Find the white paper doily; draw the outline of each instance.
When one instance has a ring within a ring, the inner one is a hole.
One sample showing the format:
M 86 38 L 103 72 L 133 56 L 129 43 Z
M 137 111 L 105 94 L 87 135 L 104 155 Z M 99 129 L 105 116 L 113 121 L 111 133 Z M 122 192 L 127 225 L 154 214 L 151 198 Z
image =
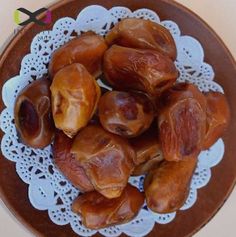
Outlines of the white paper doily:
M 71 210 L 71 204 L 74 198 L 78 195 L 79 191 L 71 185 L 55 167 L 52 161 L 51 146 L 41 150 L 32 149 L 19 142 L 14 123 L 13 111 L 15 99 L 20 90 L 35 79 L 40 77 L 47 72 L 47 65 L 54 50 L 61 46 L 72 38 L 71 34 L 75 32 L 79 35 L 84 31 L 92 30 L 101 35 L 105 35 L 113 25 L 123 18 L 131 17 L 144 18 L 161 24 L 171 31 L 176 43 L 178 53 L 176 65 L 180 72 L 180 76 L 178 81 L 187 81 L 195 84 L 203 91 L 208 91 L 210 90 L 224 92 L 220 85 L 213 81 L 214 76 L 214 72 L 211 66 L 204 62 L 204 52 L 200 43 L 195 39 L 189 36 L 183 36 L 177 24 L 172 21 L 161 21 L 156 13 L 147 9 L 141 9 L 131 12 L 128 8 L 122 7 L 114 7 L 108 10 L 100 6 L 94 5 L 86 8 L 81 11 L 76 19 L 66 17 L 58 20 L 51 31 L 44 31 L 35 36 L 31 44 L 30 53 L 23 58 L 19 75 L 8 80 L 4 85 L 2 91 L 2 97 L 6 108 L 1 112 L 0 123 L 1 128 L 5 134 L 1 142 L 1 149 L 4 156 L 8 159 L 16 163 L 16 171 L 22 180 L 29 185 L 28 190 L 29 198 L 32 205 L 39 210 L 47 210 L 50 218 L 55 224 L 60 225 L 70 224 L 75 233 L 81 236 L 90 236 L 96 233 L 97 231 L 87 229 L 82 225 L 80 216 L 74 214 Z M 224 153 L 224 144 L 221 138 L 207 151 L 203 151 L 199 156 L 199 160 L 198 165 L 192 180 L 189 196 L 181 211 L 191 208 L 197 200 L 197 190 L 207 185 L 211 177 L 211 168 L 220 162 Z M 177 213 L 161 214 L 153 213 L 144 205 L 138 216 L 129 223 L 99 230 L 102 235 L 111 237 L 115 236 L 119 236 L 122 232 L 130 236 L 144 236 L 151 231 L 155 223 L 166 224 L 172 221 L 175 217 Z M 142 190 L 144 176 L 130 178 L 130 183 Z

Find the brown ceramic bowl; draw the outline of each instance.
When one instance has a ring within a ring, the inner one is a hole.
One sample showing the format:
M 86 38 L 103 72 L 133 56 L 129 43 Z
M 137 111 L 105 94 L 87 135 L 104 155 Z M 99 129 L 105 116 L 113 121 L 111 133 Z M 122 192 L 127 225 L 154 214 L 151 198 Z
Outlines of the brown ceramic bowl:
M 34 24 L 30 24 L 17 34 L 7 47 L 1 56 L 0 61 L 0 87 L 1 89 L 5 81 L 19 73 L 21 60 L 29 52 L 31 42 L 34 36 L 41 31 L 52 28 L 55 21 L 59 18 L 67 16 L 75 18 L 80 10 L 89 5 L 96 4 L 100 4 L 107 8 L 115 6 L 125 6 L 133 10 L 140 8 L 148 8 L 156 11 L 162 20 L 169 19 L 175 21 L 180 27 L 183 34 L 190 35 L 196 38 L 202 43 L 205 53 L 205 61 L 213 66 L 216 75 L 215 80 L 223 86 L 231 107 L 232 117 L 231 124 L 227 132 L 224 137 L 225 147 L 225 154 L 221 163 L 212 169 L 212 177 L 208 185 L 198 191 L 198 199 L 194 206 L 188 210 L 179 212 L 174 220 L 170 224 L 164 225 L 156 225 L 152 232 L 147 236 L 170 237 L 178 237 L 191 236 L 207 223 L 216 213 L 226 200 L 233 188 L 236 180 L 236 160 L 235 156 L 236 150 L 235 144 L 236 134 L 236 111 L 233 107 L 236 100 L 236 65 L 234 60 L 230 53 L 224 44 L 209 26 L 196 15 L 184 7 L 170 0 L 138 0 L 134 1 L 120 0 L 71 0 L 67 1 L 61 1 L 50 7 L 53 17 L 53 23 L 44 27 Z M 70 226 L 59 226 L 52 223 L 49 218 L 47 212 L 39 211 L 33 208 L 28 199 L 27 185 L 20 180 L 15 171 L 15 164 L 4 158 L 1 153 L 0 160 L 0 191 L 1 197 L 5 203 L 18 219 L 32 231 L 36 236 L 53 237 L 69 237 L 77 236 L 72 230 Z M 0 104 L 1 110 L 5 107 L 1 99 Z M 0 131 L 0 137 L 4 134 Z

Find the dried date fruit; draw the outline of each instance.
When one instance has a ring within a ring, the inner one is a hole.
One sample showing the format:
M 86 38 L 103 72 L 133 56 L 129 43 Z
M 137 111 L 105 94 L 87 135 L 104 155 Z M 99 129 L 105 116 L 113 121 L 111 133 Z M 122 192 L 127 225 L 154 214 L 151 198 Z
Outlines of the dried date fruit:
M 217 92 L 208 92 L 204 95 L 206 96 L 207 104 L 207 130 L 203 147 L 203 149 L 209 149 L 223 134 L 227 128 L 229 124 L 230 118 L 230 109 L 228 103 L 224 94 Z
M 78 37 L 73 39 L 58 49 L 52 54 L 52 58 L 49 65 L 49 72 L 52 79 L 58 71 L 68 65 L 75 63 L 79 63 L 85 66 L 89 73 L 93 75 L 94 77 L 98 77 L 101 73 L 101 66 L 102 60 L 104 53 L 107 49 L 107 45 L 102 37 L 92 32 L 87 32 Z
M 170 213 L 176 211 L 182 207 L 188 197 L 191 180 L 197 163 L 197 157 L 192 157 L 187 160 L 176 162 L 163 161 L 157 168 L 149 172 L 145 179 L 144 186 L 145 194 L 148 207 L 153 211 L 159 213 Z
M 197 87 L 191 84 L 185 83 L 177 84 L 167 91 L 163 93 L 160 100 L 161 104 L 158 118 L 158 122 L 160 134 L 160 139 L 163 155 L 166 160 L 171 161 L 177 161 L 190 158 L 198 155 L 202 148 L 205 136 L 206 130 L 206 100 L 203 94 L 199 91 Z
M 116 135 L 110 133 L 104 130 L 101 126 L 97 125 L 89 125 L 78 133 L 73 143 L 71 151 L 76 157 L 79 162 L 85 171 L 86 175 L 88 176 L 96 191 L 100 192 L 103 195 L 108 198 L 115 198 L 120 196 L 128 181 L 128 179 L 134 167 L 133 161 L 135 156 L 135 152 L 129 144 L 127 140 Z
M 67 136 L 72 137 L 82 128 L 86 126 L 93 115 L 95 113 L 100 96 L 101 93 L 100 88 L 97 83 L 93 76 L 89 73 L 83 65 L 76 63 L 63 68 L 55 75 L 54 79 L 50 88 L 52 93 L 52 109 L 54 121 L 57 128 L 64 131 Z
M 55 127 L 53 121 L 51 114 L 50 89 L 50 81 L 46 78 L 36 80 L 22 90 L 16 99 L 14 110 L 15 125 L 18 132 L 23 143 L 31 147 L 36 148 L 43 148 L 49 145 L 53 139 Z
M 153 120 L 154 116 L 154 109 L 152 103 L 147 96 L 141 93 L 133 92 L 110 91 L 104 94 L 101 98 L 98 105 L 99 117 L 101 123 L 104 128 L 108 131 L 115 134 L 126 137 L 134 137 L 139 135 L 149 128 Z
M 95 189 L 94 188 L 87 176 L 84 170 L 76 159 L 74 155 L 70 151 L 72 146 L 73 140 L 65 135 L 63 132 L 58 130 L 56 133 L 54 142 L 53 147 L 53 159 L 56 166 L 69 181 L 82 192 L 87 192 L 92 191 Z
M 136 153 L 136 157 L 134 161 L 135 165 L 135 168 L 132 174 L 132 175 L 136 176 L 143 175 L 147 173 L 152 169 L 159 165 L 160 163 L 163 159 L 160 143 L 156 127 L 152 126 L 151 128 L 140 136 L 133 138 L 129 140 L 131 145 L 135 151 Z
M 149 173 L 150 171 L 154 169 L 160 165 L 161 161 L 163 161 L 163 157 L 162 156 L 158 154 L 158 156 L 151 158 L 145 162 L 141 163 L 140 165 L 136 166 L 132 173 L 132 176 L 136 176 L 145 175 Z
M 92 229 L 99 229 L 113 225 L 125 223 L 131 221 L 138 213 L 142 206 L 144 202 L 144 194 L 140 193 L 138 189 L 128 184 L 122 193 L 120 197 L 112 199 L 108 199 L 99 193 L 95 191 L 83 194 L 75 199 L 72 206 L 72 210 L 77 214 L 80 214 L 82 218 L 82 222 L 85 227 Z
M 170 58 L 161 54 L 157 51 L 145 49 L 136 49 L 128 48 L 114 45 L 108 50 L 107 50 L 104 56 L 103 68 L 105 77 L 109 84 L 118 90 L 135 90 L 142 91 L 147 93 L 151 96 L 158 96 L 162 92 L 172 86 L 175 82 L 178 76 L 178 72 L 174 64 Z
M 122 20 L 113 27 L 111 31 L 107 34 L 105 38 L 108 45 L 116 44 L 119 45 L 132 48 L 149 49 L 156 50 L 165 55 L 169 57 L 175 61 L 177 52 L 175 43 L 173 38 L 171 34 L 168 29 L 157 23 L 153 22 L 149 20 L 133 18 L 129 18 Z

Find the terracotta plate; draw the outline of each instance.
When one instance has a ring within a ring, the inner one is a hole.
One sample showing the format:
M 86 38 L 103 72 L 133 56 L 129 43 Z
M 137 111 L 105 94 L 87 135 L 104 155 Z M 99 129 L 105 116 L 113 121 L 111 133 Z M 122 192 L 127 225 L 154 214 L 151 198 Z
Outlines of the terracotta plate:
M 179 212 L 174 220 L 170 224 L 164 225 L 156 225 L 152 232 L 147 236 L 170 237 L 177 237 L 190 236 L 197 231 L 211 219 L 223 204 L 232 190 L 236 180 L 236 148 L 235 144 L 236 136 L 236 111 L 233 107 L 236 100 L 236 65 L 234 60 L 222 41 L 218 37 L 209 26 L 205 23 L 197 16 L 184 7 L 170 0 L 97 0 L 71 0 L 57 3 L 51 7 L 53 19 L 53 23 L 44 27 L 33 24 L 27 26 L 15 36 L 3 53 L 0 59 L 0 89 L 5 81 L 19 73 L 21 60 L 29 51 L 31 42 L 34 36 L 41 31 L 51 29 L 55 21 L 59 18 L 67 16 L 75 18 L 81 9 L 92 4 L 100 4 L 107 8 L 115 6 L 125 6 L 133 10 L 140 8 L 148 8 L 156 11 L 162 20 L 169 19 L 175 21 L 179 26 L 183 34 L 190 35 L 198 39 L 203 46 L 206 55 L 205 61 L 214 67 L 216 76 L 215 80 L 223 86 L 231 107 L 232 119 L 230 127 L 224 137 L 225 147 L 225 154 L 221 163 L 212 169 L 212 177 L 208 185 L 198 191 L 198 199 L 194 206 L 189 210 Z M 28 200 L 27 185 L 20 180 L 15 171 L 15 164 L 4 158 L 1 153 L 0 162 L 0 191 L 1 197 L 8 207 L 20 221 L 24 224 L 37 236 L 60 237 L 76 236 L 70 226 L 59 226 L 52 223 L 49 218 L 47 212 L 39 211 L 33 208 Z M 3 110 L 3 103 L 0 99 L 0 110 Z M 2 131 L 0 135 L 2 137 Z

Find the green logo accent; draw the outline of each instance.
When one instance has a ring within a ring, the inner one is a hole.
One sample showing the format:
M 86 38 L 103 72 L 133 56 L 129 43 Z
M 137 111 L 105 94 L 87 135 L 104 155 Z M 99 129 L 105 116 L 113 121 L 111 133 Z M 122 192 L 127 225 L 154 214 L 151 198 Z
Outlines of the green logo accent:
M 20 12 L 17 10 L 15 10 L 14 15 L 14 19 L 15 23 L 19 25 L 20 23 Z

